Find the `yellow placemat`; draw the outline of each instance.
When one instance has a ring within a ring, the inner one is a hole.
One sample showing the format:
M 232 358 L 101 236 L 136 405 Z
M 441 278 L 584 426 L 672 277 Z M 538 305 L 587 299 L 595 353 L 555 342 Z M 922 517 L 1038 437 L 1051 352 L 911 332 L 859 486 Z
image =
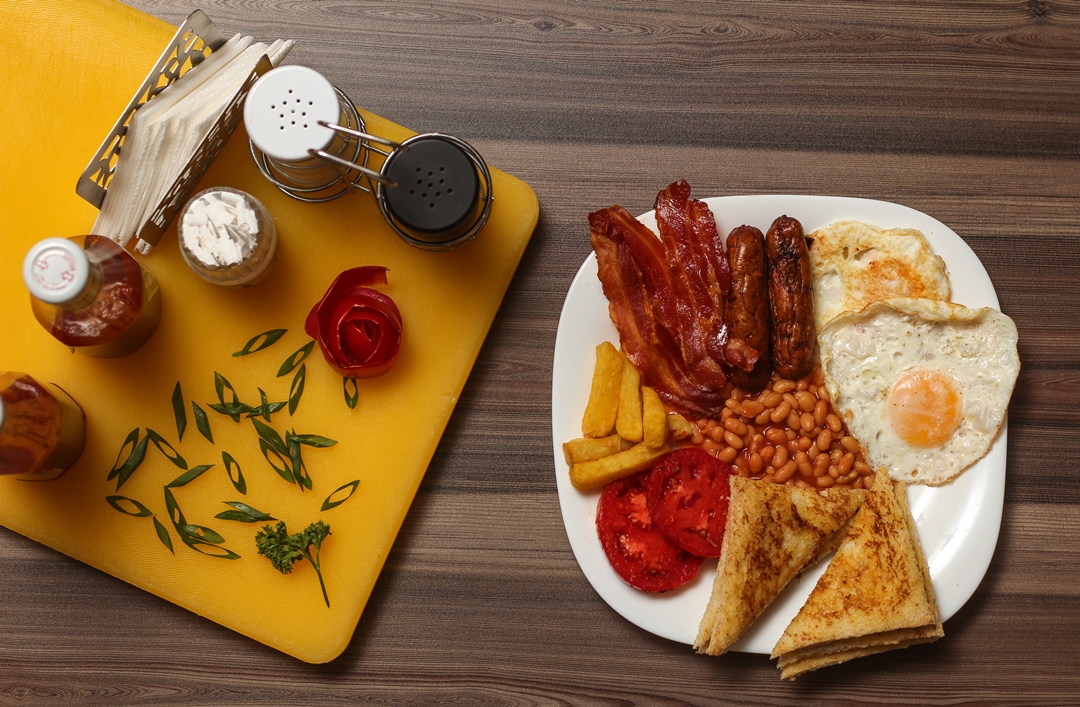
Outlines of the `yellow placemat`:
M 230 291 L 201 281 L 183 264 L 173 225 L 150 255 L 137 257 L 161 282 L 165 310 L 160 327 L 147 345 L 126 359 L 96 360 L 68 351 L 36 323 L 21 278 L 21 264 L 28 247 L 43 237 L 87 234 L 97 211 L 74 194 L 77 178 L 176 28 L 110 0 L 19 1 L 0 4 L 0 94 L 5 98 L 0 120 L 0 201 L 0 370 L 16 370 L 62 386 L 86 409 L 89 425 L 86 449 L 76 467 L 54 482 L 27 482 L 0 477 L 0 524 L 307 662 L 327 662 L 344 651 L 538 218 L 537 200 L 526 183 L 493 169 L 494 205 L 489 223 L 474 242 L 452 253 L 429 253 L 410 247 L 389 230 L 368 194 L 352 194 L 322 206 L 289 199 L 262 178 L 251 160 L 242 126 L 199 186 L 229 185 L 255 194 L 273 214 L 281 241 L 279 258 L 270 279 L 248 290 Z M 251 420 L 234 421 L 207 408 L 216 400 L 214 372 L 225 375 L 245 403 L 259 404 L 259 387 L 275 402 L 288 399 L 293 375 L 275 377 L 281 363 L 310 339 L 303 333 L 303 318 L 341 270 L 360 265 L 388 266 L 389 286 L 378 288 L 396 301 L 404 318 L 402 354 L 389 374 L 359 383 L 359 405 L 347 408 L 340 378 L 325 364 L 318 349 L 308 358 L 305 390 L 295 414 L 274 412 L 271 428 L 337 439 L 333 448 L 304 448 L 303 458 L 315 488 L 305 492 L 281 479 L 263 458 Z M 153 428 L 176 447 L 188 466 L 215 464 L 206 474 L 172 492 L 188 523 L 214 528 L 240 560 L 206 557 L 180 543 L 165 506 L 164 486 L 183 473 L 151 444 L 144 462 L 119 491 L 107 478 L 128 432 Z M 261 525 L 216 519 L 226 501 L 241 501 L 286 522 L 292 533 L 321 518 L 332 527 L 321 560 L 331 605 L 325 606 L 314 570 L 305 560 L 284 576 L 256 551 L 254 537 Z M 105 501 L 116 493 L 144 503 L 170 532 L 175 555 L 160 541 L 151 518 L 121 514 Z M 278 343 L 251 356 L 232 357 L 252 336 L 277 327 L 289 330 Z M 411 132 L 362 110 L 370 132 L 398 140 Z M 235 457 L 247 482 L 247 494 L 237 492 L 222 465 L 223 450 Z M 180 382 L 189 420 L 181 442 L 170 398 Z M 357 492 L 340 506 L 322 512 L 322 503 L 336 488 L 358 479 Z M 213 444 L 197 432 L 190 405 L 194 401 L 209 413 Z M 303 64 L 304 47 L 298 46 L 289 60 Z

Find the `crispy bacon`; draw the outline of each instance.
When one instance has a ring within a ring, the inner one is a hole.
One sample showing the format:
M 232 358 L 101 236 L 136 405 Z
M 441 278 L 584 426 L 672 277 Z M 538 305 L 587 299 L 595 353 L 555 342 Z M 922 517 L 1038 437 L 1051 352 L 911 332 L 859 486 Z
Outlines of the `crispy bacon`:
M 702 201 L 689 201 L 690 187 L 685 181 L 677 181 L 659 193 L 655 205 L 657 222 L 678 300 L 677 312 L 682 356 L 688 367 L 704 381 L 722 387 L 727 380 L 721 367 L 722 351 L 727 331 L 723 324 L 723 295 L 713 259 L 709 257 L 713 238 L 717 232 L 711 213 Z M 711 224 L 711 231 L 701 218 L 703 212 Z M 717 341 L 717 335 L 724 337 L 724 341 Z M 727 264 L 721 249 L 721 259 Z
M 662 309 L 655 291 L 663 289 L 664 279 L 648 283 L 632 254 L 628 241 L 640 246 L 643 239 L 648 238 L 659 243 L 651 232 L 622 207 L 615 206 L 589 214 L 591 240 L 598 262 L 598 274 L 609 302 L 610 315 L 619 332 L 623 352 L 643 375 L 645 382 L 656 390 L 663 398 L 676 407 L 702 415 L 722 405 L 725 398 L 718 388 L 703 387 L 691 378 L 683 362 L 679 346 L 669 327 L 658 321 L 657 312 Z M 651 269 L 652 276 L 660 274 Z
M 660 239 L 622 207 L 614 206 L 589 214 L 592 247 L 597 254 L 599 276 L 624 351 L 649 384 L 671 405 L 695 414 L 713 413 L 725 402 L 726 366 L 750 370 L 759 354 L 742 341 L 731 340 L 724 319 L 724 298 L 730 290 L 730 270 L 714 217 L 704 202 L 690 199 L 690 186 L 682 180 L 661 191 L 655 203 Z

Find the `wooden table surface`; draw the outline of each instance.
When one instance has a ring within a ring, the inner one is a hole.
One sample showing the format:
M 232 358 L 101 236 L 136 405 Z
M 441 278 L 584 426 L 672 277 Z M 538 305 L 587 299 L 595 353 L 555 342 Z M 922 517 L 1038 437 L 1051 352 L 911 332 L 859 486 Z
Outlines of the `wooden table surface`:
M 449 132 L 471 141 L 491 164 L 526 180 L 540 197 L 541 220 L 348 650 L 329 665 L 306 665 L 0 527 L 0 704 L 169 704 L 630 705 L 934 703 L 1075 704 L 1080 700 L 1080 434 L 1080 233 L 1080 3 L 1059 1 L 678 3 L 515 0 L 510 2 L 258 2 L 137 0 L 133 4 L 174 24 L 199 6 L 225 31 L 298 40 L 290 60 L 323 72 L 359 105 L 417 130 Z M 1004 518 L 996 553 L 982 585 L 934 644 L 874 656 L 783 684 L 773 663 L 760 655 L 732 654 L 714 660 L 640 630 L 617 615 L 593 591 L 574 560 L 560 517 L 552 459 L 550 388 L 555 333 L 563 297 L 588 248 L 586 214 L 614 202 L 645 212 L 661 187 L 685 177 L 699 196 L 781 193 L 855 196 L 898 202 L 935 216 L 962 236 L 982 260 L 1019 332 L 1023 367 L 1011 406 Z

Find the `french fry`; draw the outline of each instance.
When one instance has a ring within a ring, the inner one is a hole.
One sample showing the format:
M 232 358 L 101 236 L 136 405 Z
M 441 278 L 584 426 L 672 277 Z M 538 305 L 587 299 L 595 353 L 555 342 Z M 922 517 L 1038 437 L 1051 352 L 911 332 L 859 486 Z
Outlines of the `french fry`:
M 568 441 L 563 444 L 564 455 L 568 465 L 591 461 L 612 455 L 626 450 L 632 447 L 633 443 L 622 438 L 616 434 L 598 438 L 580 438 Z
M 583 491 L 603 486 L 611 482 L 649 468 L 669 449 L 665 446 L 658 449 L 651 449 L 642 443 L 621 452 L 595 460 L 571 465 L 570 470 L 570 481 L 575 488 Z
M 668 433 L 667 413 L 659 396 L 653 388 L 646 386 L 642 386 L 641 390 L 643 414 L 643 440 L 645 445 L 653 450 L 665 445 Z
M 623 355 L 623 369 L 615 428 L 621 438 L 634 442 L 641 442 L 643 438 L 642 403 L 641 382 L 640 375 L 636 367 Z
M 596 348 L 596 360 L 589 399 L 582 421 L 583 436 L 597 438 L 609 435 L 614 429 L 625 357 L 609 342 L 604 342 Z
M 671 438 L 677 440 L 683 439 L 692 435 L 694 431 L 693 427 L 689 421 L 682 415 L 678 413 L 671 413 L 667 415 L 667 427 L 671 434 Z

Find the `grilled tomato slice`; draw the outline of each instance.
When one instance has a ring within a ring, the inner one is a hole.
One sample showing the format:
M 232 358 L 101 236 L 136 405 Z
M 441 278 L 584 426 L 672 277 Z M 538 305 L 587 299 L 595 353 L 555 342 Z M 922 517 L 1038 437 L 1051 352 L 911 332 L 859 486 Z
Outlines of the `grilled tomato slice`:
M 701 557 L 719 557 L 726 524 L 729 495 L 729 477 L 733 473 L 731 467 L 700 448 L 690 447 L 676 450 L 663 457 L 648 474 L 646 485 L 647 505 L 654 524 L 666 538 L 685 551 Z
M 597 517 L 597 527 L 602 546 L 613 568 L 620 577 L 633 587 L 649 592 L 660 592 L 672 590 L 686 583 L 697 574 L 701 560 L 672 543 L 661 533 L 653 522 L 647 505 L 645 485 L 648 472 L 641 472 L 632 476 L 613 482 L 606 487 L 599 502 Z

